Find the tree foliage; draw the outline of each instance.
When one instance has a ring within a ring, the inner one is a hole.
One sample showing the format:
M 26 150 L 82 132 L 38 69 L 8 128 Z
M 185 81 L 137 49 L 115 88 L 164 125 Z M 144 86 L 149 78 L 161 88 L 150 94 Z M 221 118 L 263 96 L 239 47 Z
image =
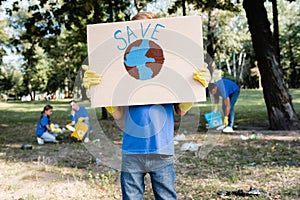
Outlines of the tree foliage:
M 196 10 L 205 11 L 209 11 L 213 9 L 227 10 L 232 11 L 239 11 L 239 8 L 235 5 L 233 4 L 231 0 L 189 0 L 176 0 L 173 4 L 168 10 L 169 13 L 174 13 L 179 9 L 177 8 L 181 8 L 187 4 L 189 5 L 193 5 L 194 9 Z
M 279 27 L 280 35 L 279 39 L 280 49 L 280 58 L 281 64 L 283 71 L 285 80 L 290 88 L 299 88 L 300 86 L 300 44 L 300 2 L 293 2 L 289 3 L 283 0 L 278 1 L 279 13 Z
M 251 34 L 253 46 L 258 63 L 258 67 L 261 74 L 264 97 L 267 107 L 270 126 L 270 129 L 275 130 L 294 130 L 300 128 L 300 123 L 295 112 L 291 99 L 285 84 L 280 66 L 278 55 L 276 49 L 276 45 L 270 27 L 270 23 L 267 16 L 266 8 L 261 0 L 244 0 L 243 5 L 245 9 Z

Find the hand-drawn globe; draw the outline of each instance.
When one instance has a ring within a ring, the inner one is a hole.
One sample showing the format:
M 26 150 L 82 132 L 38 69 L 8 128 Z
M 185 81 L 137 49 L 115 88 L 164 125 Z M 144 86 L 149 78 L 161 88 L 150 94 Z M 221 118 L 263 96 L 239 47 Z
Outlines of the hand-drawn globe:
M 130 44 L 126 49 L 126 50 L 124 54 L 124 65 L 127 71 L 130 75 L 136 79 L 141 80 L 148 80 L 153 78 L 157 75 L 158 75 L 163 65 L 164 61 L 164 57 L 162 48 L 157 44 L 151 40 L 145 39 L 139 39 Z

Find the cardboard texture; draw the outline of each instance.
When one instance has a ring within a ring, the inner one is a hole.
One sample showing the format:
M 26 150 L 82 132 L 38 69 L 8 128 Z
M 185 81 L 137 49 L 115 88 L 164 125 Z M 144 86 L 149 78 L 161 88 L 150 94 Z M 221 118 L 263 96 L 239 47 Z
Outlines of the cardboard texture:
M 89 68 L 102 76 L 102 83 L 91 87 L 89 91 L 91 99 L 91 107 L 116 106 L 153 104 L 206 101 L 205 89 L 201 84 L 193 79 L 193 72 L 204 65 L 202 30 L 201 16 L 190 16 L 188 17 L 180 17 L 133 21 L 88 25 L 87 30 Z

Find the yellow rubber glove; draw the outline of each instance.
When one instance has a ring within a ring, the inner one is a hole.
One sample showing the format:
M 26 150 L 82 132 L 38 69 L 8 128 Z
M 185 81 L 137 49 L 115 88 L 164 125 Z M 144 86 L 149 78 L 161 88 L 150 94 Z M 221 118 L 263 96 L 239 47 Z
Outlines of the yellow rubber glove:
M 82 117 L 78 119 L 78 122 L 80 122 L 84 121 L 84 118 Z
M 102 76 L 101 75 L 97 75 L 96 72 L 95 72 L 91 70 L 88 69 L 90 68 L 86 65 L 82 65 L 82 70 L 84 70 L 85 71 L 83 79 L 83 87 L 86 87 L 84 88 L 89 89 L 91 85 L 96 85 L 101 83 Z
M 218 109 L 218 104 L 215 104 L 214 107 L 213 112 L 216 112 Z
M 178 106 L 181 111 L 185 112 L 189 111 L 192 107 L 194 103 L 192 102 L 188 102 L 186 103 L 180 103 Z
M 72 125 L 72 123 L 70 123 L 65 126 L 69 131 L 70 131 L 74 132 L 75 130 L 75 129 Z
M 58 127 L 59 128 L 55 127 L 55 126 L 52 122 L 50 125 L 51 132 L 56 133 L 61 133 L 62 131 L 62 129 Z
M 227 126 L 228 126 L 228 116 L 224 116 L 224 125 Z
M 204 67 L 203 68 L 199 68 L 198 71 L 194 72 L 193 73 L 193 79 L 201 83 L 205 88 L 208 87 L 208 84 L 211 78 L 211 76 L 209 70 L 207 69 L 207 65 L 208 64 L 204 63 Z
M 118 107 L 116 106 L 107 106 L 109 107 L 105 107 L 107 111 L 111 114 L 118 110 Z

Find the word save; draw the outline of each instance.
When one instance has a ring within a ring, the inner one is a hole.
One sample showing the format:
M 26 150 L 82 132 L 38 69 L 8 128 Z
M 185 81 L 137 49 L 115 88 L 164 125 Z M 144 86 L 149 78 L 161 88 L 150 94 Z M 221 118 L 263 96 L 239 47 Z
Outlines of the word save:
M 117 45 L 117 48 L 120 50 L 125 50 L 127 47 L 131 42 L 131 41 L 135 40 L 139 38 L 145 38 L 149 39 L 158 40 L 157 35 L 159 33 L 159 29 L 165 28 L 165 26 L 161 24 L 158 23 L 155 25 L 153 27 L 151 23 L 146 26 L 148 27 L 144 27 L 144 26 L 141 22 L 140 24 L 140 29 L 136 30 L 132 30 L 129 26 L 126 26 L 126 36 L 124 37 L 121 36 L 123 32 L 119 28 L 118 30 L 114 32 L 114 38 L 120 42 L 121 43 Z

